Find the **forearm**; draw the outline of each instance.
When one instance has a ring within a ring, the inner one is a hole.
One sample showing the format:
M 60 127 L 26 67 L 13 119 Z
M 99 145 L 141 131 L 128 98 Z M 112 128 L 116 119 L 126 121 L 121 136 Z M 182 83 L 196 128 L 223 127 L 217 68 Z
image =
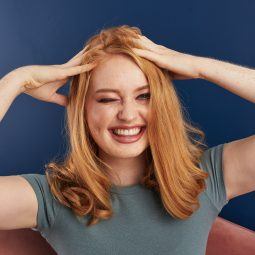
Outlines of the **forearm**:
M 14 100 L 21 92 L 21 87 L 23 82 L 18 79 L 18 77 L 10 73 L 0 79 L 0 121 L 2 120 L 8 110 L 10 106 Z
M 236 65 L 218 60 L 202 57 L 197 57 L 196 61 L 197 69 L 199 74 L 199 78 L 207 80 L 214 83 L 247 100 L 255 103 L 255 70 L 241 66 Z

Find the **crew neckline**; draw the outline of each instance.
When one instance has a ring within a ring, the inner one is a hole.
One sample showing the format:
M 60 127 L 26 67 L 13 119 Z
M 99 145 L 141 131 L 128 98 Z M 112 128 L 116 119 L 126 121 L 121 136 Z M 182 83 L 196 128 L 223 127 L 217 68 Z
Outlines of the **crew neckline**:
M 111 187 L 111 191 L 112 193 L 121 194 L 129 194 L 136 193 L 140 191 L 145 190 L 145 187 L 139 183 L 137 184 L 125 186 L 114 185 L 114 183 Z

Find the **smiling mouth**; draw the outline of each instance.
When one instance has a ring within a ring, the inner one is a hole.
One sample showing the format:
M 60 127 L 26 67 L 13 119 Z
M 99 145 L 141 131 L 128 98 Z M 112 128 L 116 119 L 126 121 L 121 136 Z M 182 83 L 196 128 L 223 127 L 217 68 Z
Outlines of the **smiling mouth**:
M 140 129 L 139 132 L 136 134 L 127 135 L 123 134 L 119 134 L 116 132 L 114 132 L 115 128 L 113 129 L 109 129 L 112 133 L 118 136 L 125 137 L 132 137 L 140 134 L 146 126 L 142 126 L 138 128 Z
M 113 131 L 113 129 L 109 129 L 110 132 L 113 139 L 120 143 L 132 143 L 138 141 L 143 135 L 146 129 L 146 126 L 142 126 L 144 127 L 141 127 L 140 132 L 138 134 L 134 135 L 123 135 L 115 134 Z

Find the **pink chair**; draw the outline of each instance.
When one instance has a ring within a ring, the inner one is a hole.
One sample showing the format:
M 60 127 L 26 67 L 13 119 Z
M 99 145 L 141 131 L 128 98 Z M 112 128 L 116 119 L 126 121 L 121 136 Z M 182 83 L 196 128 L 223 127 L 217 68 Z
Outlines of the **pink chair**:
M 206 252 L 206 255 L 243 255 L 241 254 L 250 255 L 255 255 L 255 232 L 236 224 L 224 219 L 220 217 L 217 217 L 213 225 L 209 234 Z M 41 235 L 37 232 L 30 229 L 19 229 L 17 230 L 4 230 L 0 231 L 0 254 L 9 255 L 46 255 L 56 255 L 56 253 Z
M 224 219 L 220 217 L 217 217 L 210 231 L 207 244 L 206 255 L 247 255 L 255 255 L 255 232 L 248 229 L 232 222 Z
M 40 234 L 39 232 L 31 230 L 32 229 L 18 229 L 16 230 L 1 230 L 0 233 L 0 254 L 3 255 L 55 255 L 57 254 Z

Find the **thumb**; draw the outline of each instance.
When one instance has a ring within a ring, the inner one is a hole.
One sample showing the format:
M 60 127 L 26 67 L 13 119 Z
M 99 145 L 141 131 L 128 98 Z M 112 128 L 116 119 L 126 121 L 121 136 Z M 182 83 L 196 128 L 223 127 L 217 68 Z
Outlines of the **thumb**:
M 65 107 L 66 106 L 68 105 L 68 97 L 62 94 L 56 93 L 52 96 L 51 101 L 52 102 L 58 104 Z

